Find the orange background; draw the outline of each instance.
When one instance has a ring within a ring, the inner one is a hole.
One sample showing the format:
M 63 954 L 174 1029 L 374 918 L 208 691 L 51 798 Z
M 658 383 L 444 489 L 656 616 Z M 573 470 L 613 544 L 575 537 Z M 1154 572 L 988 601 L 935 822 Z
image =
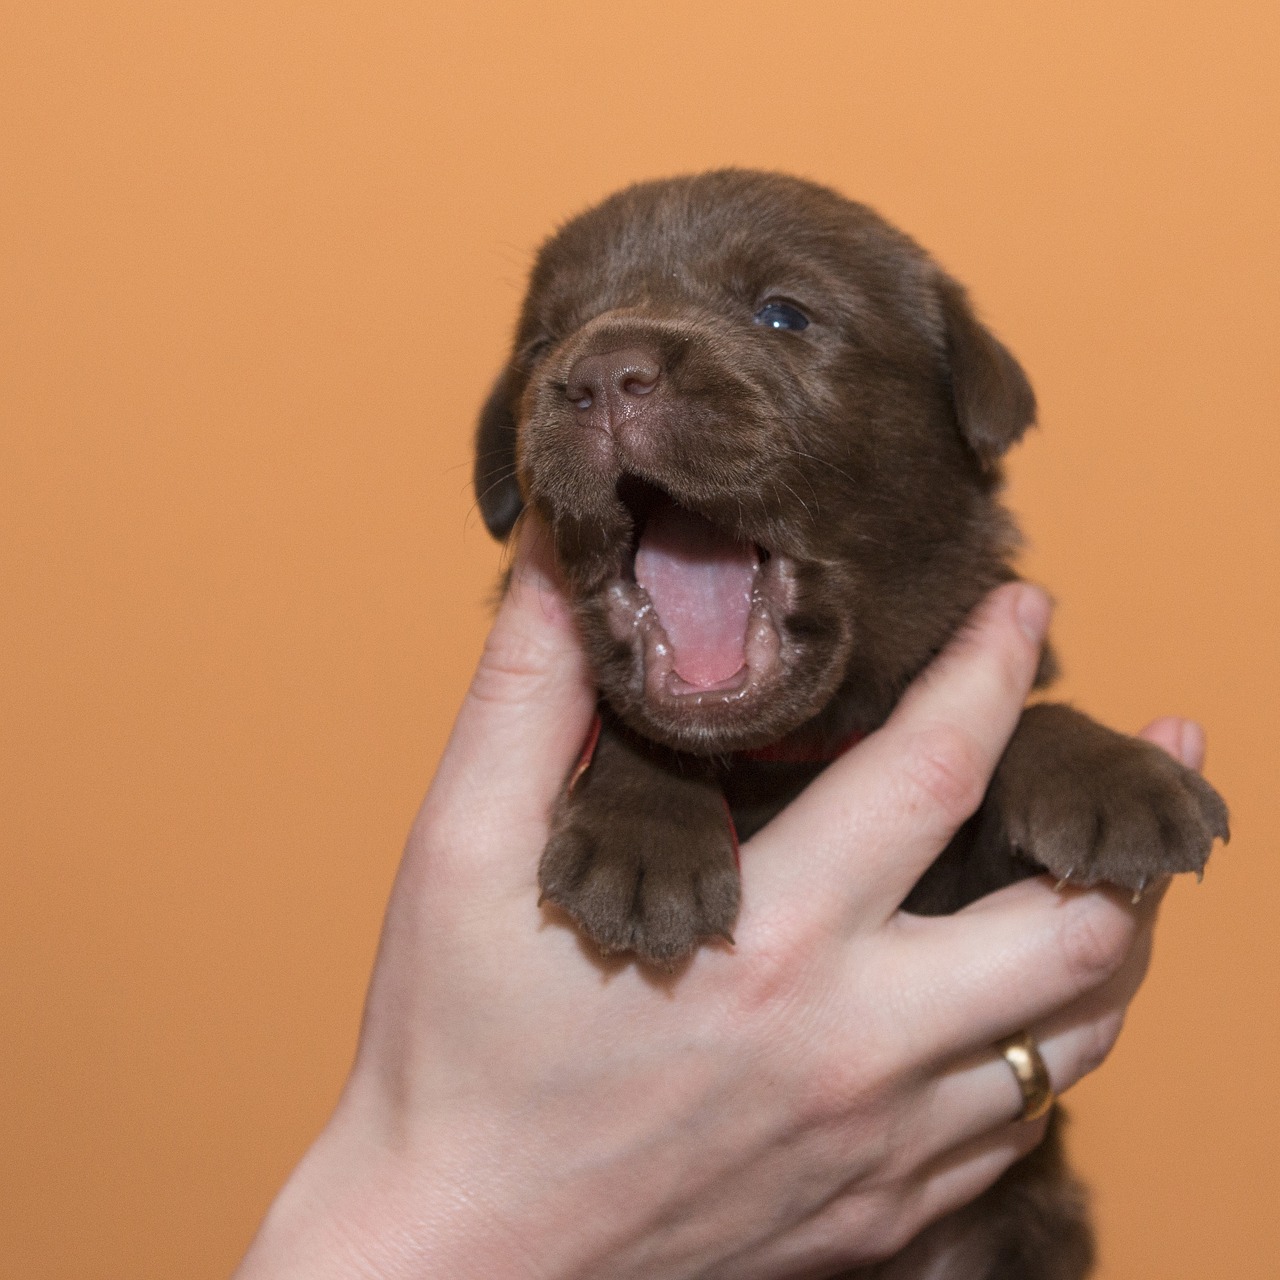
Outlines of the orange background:
M 13 1277 L 209 1278 L 228 1274 L 275 1190 L 326 1116 L 348 1065 L 382 909 L 401 843 L 482 639 L 498 557 L 471 506 L 467 449 L 474 414 L 500 361 L 533 247 L 558 221 L 628 180 L 731 163 L 791 169 L 865 199 L 915 235 L 963 280 L 1036 381 L 1044 426 L 1014 457 L 1012 498 L 1033 543 L 1026 565 L 1055 590 L 1068 696 L 1126 729 L 1168 710 L 1199 716 L 1211 730 L 1210 775 L 1233 803 L 1235 839 L 1204 881 L 1171 893 L 1153 973 L 1113 1060 L 1074 1094 L 1073 1149 L 1097 1191 L 1107 1277 L 1273 1278 L 1280 1246 L 1278 815 L 1275 783 L 1278 346 L 1277 7 L 1272 3 L 817 3 L 599 4 L 45 3 L 10 7 L 0 48 L 0 598 L 3 602 L 0 918 L 0 1273 Z

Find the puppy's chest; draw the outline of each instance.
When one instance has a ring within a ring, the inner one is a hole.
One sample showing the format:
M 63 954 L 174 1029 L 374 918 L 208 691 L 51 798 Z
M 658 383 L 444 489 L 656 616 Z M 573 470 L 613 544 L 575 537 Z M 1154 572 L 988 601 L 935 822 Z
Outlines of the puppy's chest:
M 947 915 L 1003 886 L 1036 873 L 1038 867 L 1010 850 L 983 807 L 957 831 L 933 865 L 929 868 L 903 904 L 905 910 L 918 915 Z M 825 762 L 734 759 L 720 780 L 739 841 L 747 841 L 803 791 L 825 766 Z
M 721 785 L 730 810 L 739 840 L 746 841 L 796 797 L 825 766 L 820 762 L 759 761 L 748 759 L 736 759 L 729 766 L 723 777 Z

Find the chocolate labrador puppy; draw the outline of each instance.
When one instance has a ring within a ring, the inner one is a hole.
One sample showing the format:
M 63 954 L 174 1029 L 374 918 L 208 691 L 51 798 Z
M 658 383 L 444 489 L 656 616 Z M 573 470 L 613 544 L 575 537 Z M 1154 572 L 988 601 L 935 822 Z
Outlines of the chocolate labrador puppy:
M 991 588 L 1012 578 L 1018 532 L 999 502 L 1001 457 L 1035 419 L 1035 395 L 1014 357 L 976 318 L 964 291 L 912 241 L 867 208 L 817 185 L 777 174 L 725 171 L 629 187 L 568 223 L 538 254 L 509 361 L 480 416 L 474 480 L 489 531 L 505 539 L 528 503 L 546 519 L 600 689 L 599 721 L 583 760 L 558 800 L 539 876 L 545 899 L 565 910 L 600 948 L 669 969 L 706 939 L 730 939 L 739 904 L 737 846 L 795 796 L 829 760 L 884 721 L 899 697 Z M 1207 783 L 1150 744 L 1114 733 L 1065 705 L 1042 703 L 1025 711 L 983 803 L 902 905 L 911 913 L 948 913 L 1017 879 L 1044 871 L 1076 884 L 1112 883 L 1138 893 L 1159 876 L 1202 869 L 1215 837 L 1228 838 L 1226 806 Z M 1092 1247 L 1080 1199 L 1053 1136 L 971 1207 L 944 1220 L 869 1276 L 1076 1278 L 1088 1271 Z M 1047 649 L 1038 683 L 1054 674 Z

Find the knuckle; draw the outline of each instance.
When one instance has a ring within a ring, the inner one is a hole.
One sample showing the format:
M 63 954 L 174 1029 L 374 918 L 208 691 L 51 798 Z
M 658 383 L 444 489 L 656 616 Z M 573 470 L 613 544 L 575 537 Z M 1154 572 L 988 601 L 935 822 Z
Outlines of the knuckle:
M 928 1176 L 917 1176 L 902 1180 L 887 1189 L 881 1198 L 876 1227 L 868 1232 L 868 1245 L 873 1261 L 884 1262 L 902 1252 L 920 1233 L 922 1229 L 942 1216 L 940 1212 L 960 1207 L 959 1203 L 939 1205 L 934 1197 Z M 973 1191 L 974 1196 L 983 1188 Z
M 833 1034 L 834 1005 L 848 993 L 842 984 L 845 941 L 823 919 L 795 909 L 793 904 L 777 902 L 757 906 L 749 915 L 744 910 L 736 931 L 735 959 L 736 973 L 732 1000 L 728 1003 L 749 1026 L 784 1019 L 793 1033 L 803 1035 L 806 1029 L 816 1039 Z
M 740 963 L 737 1003 L 746 1025 L 754 1025 L 783 1013 L 797 1004 L 806 987 L 812 953 L 811 942 L 798 931 L 776 921 L 768 921 L 748 935 L 739 938 L 738 955 Z
M 856 1117 L 862 1119 L 881 1114 L 885 1108 L 883 1073 L 863 1056 L 820 1051 L 813 1055 L 803 1083 L 794 1091 L 795 1119 L 805 1129 L 826 1129 L 848 1123 Z M 887 1167 L 895 1155 L 888 1142 L 865 1134 L 860 1143 L 859 1163 L 866 1170 L 878 1170 Z
M 913 1195 L 904 1189 L 895 1194 L 886 1192 L 874 1213 L 864 1227 L 863 1253 L 867 1262 L 882 1263 L 901 1252 L 918 1233 L 923 1224 L 924 1214 L 917 1195 Z
M 554 656 L 544 641 L 520 628 L 508 627 L 499 632 L 490 633 L 467 695 L 478 702 L 505 705 L 518 704 L 535 695 L 546 683 L 554 662 Z
M 791 939 L 784 938 L 750 956 L 739 998 L 730 1006 L 734 1030 L 763 1053 L 781 1086 L 790 1120 L 800 1131 L 821 1132 L 856 1124 L 860 1130 L 859 1161 L 865 1168 L 879 1168 L 891 1162 L 895 1152 L 875 1138 L 885 1117 L 893 1112 L 898 1075 L 902 1074 L 896 1047 L 874 1034 L 840 1025 L 838 1012 L 844 1001 L 832 988 L 821 964 L 814 964 L 811 948 L 807 954 Z
M 884 1262 L 900 1251 L 924 1224 L 924 1214 L 918 1206 L 919 1197 L 912 1189 L 899 1186 L 851 1189 L 834 1204 L 824 1225 L 829 1239 L 830 1265 L 838 1265 L 843 1276 L 848 1268 L 863 1268 Z
M 898 1161 L 904 1146 L 900 1133 L 911 1117 L 904 1109 L 906 1099 L 914 1095 L 914 1077 L 909 1082 L 904 1075 L 904 1056 L 901 1043 L 873 1019 L 854 1029 L 838 1025 L 839 1013 L 835 1025 L 829 1015 L 810 1023 L 804 1087 L 796 1092 L 804 1122 L 823 1126 L 855 1124 L 859 1133 L 859 1160 L 865 1173 L 884 1178 Z M 832 1005 L 832 1013 L 844 1005 Z
M 1082 990 L 1089 990 L 1115 975 L 1123 965 L 1133 940 L 1134 928 L 1132 920 L 1120 913 L 1110 910 L 1103 912 L 1095 909 L 1096 904 L 1082 899 L 1063 915 L 1060 941 L 1069 971 Z
M 941 809 L 952 822 L 962 821 L 975 811 L 982 800 L 987 784 L 987 763 L 981 746 L 972 735 L 956 724 L 939 723 L 920 733 L 911 747 L 908 766 L 908 777 L 927 802 Z
M 796 948 L 783 939 L 745 956 L 734 999 L 724 1008 L 732 1038 L 751 1047 L 776 1077 L 792 1120 L 801 1129 L 817 1129 L 837 1121 L 847 1113 L 850 1096 L 857 1090 L 847 1077 L 849 1063 L 839 1062 L 830 1050 L 830 1029 L 815 1012 L 809 965 Z

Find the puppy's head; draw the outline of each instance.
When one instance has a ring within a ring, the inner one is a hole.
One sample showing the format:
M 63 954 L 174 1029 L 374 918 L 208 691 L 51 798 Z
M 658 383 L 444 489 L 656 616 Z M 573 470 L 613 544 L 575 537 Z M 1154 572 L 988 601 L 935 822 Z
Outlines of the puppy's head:
M 636 731 L 683 750 L 716 754 L 773 741 L 817 716 L 840 691 L 882 712 L 987 589 L 1007 576 L 1013 529 L 995 501 L 999 458 L 1034 419 L 1034 394 L 1016 361 L 975 319 L 963 292 L 919 247 L 868 209 L 821 187 L 780 175 L 727 171 L 630 187 L 570 222 L 541 249 L 509 359 L 483 411 L 477 439 L 476 492 L 489 530 L 505 538 L 527 503 L 548 521 L 602 692 Z

